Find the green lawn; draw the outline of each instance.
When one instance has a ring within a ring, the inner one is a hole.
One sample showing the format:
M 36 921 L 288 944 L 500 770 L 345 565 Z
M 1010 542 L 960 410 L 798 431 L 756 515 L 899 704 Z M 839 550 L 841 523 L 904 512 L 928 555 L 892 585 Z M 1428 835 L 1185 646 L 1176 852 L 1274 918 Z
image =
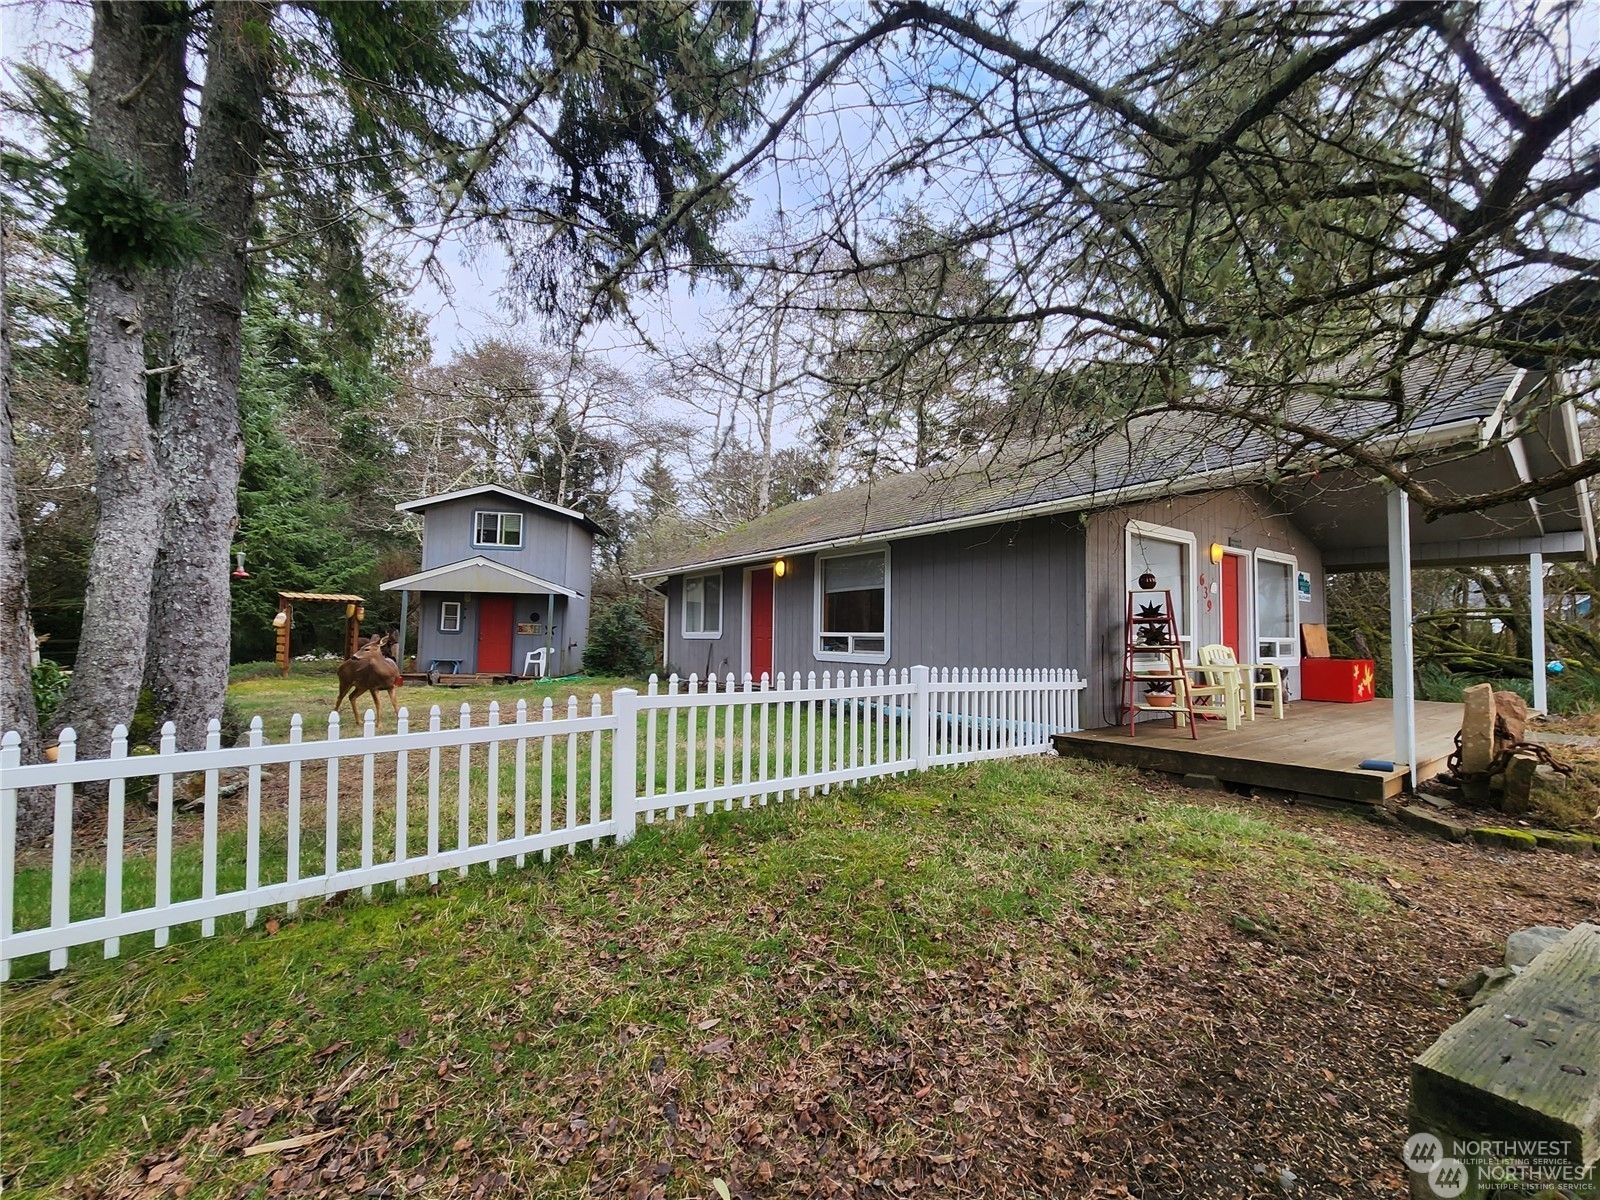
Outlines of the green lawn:
M 1485 891 L 1483 922 L 1506 917 L 1505 886 L 1492 857 L 1456 846 L 1425 848 L 1356 820 L 1322 814 L 1292 821 L 1159 790 L 1126 771 L 1033 759 L 897 780 L 816 799 L 645 828 L 633 845 L 364 899 L 310 905 L 267 926 L 10 986 L 4 991 L 2 1147 L 7 1187 L 50 1194 L 218 1196 L 294 1194 L 711 1196 L 720 1178 L 733 1194 L 1016 1194 L 1021 1189 L 1086 1195 L 1092 1180 L 1144 1183 L 1146 1194 L 1246 1195 L 1260 1163 L 1292 1162 L 1309 1195 L 1383 1195 L 1397 1192 L 1405 1062 L 1456 1015 L 1434 980 L 1473 960 L 1472 936 L 1414 965 L 1415 899 L 1441 880 Z M 1592 867 L 1551 855 L 1543 893 L 1593 894 Z M 247 1156 L 249 1145 L 320 1134 L 314 1144 Z M 1455 897 L 1452 922 L 1477 910 Z
M 229 700 L 243 724 L 260 715 L 265 738 L 274 741 L 287 739 L 292 715 L 301 714 L 306 741 L 325 737 L 328 717 L 339 692 L 336 661 L 293 664 L 289 677 L 280 675 L 274 663 L 241 664 L 232 668 Z M 495 686 L 451 688 L 408 683 L 398 688 L 399 705 L 408 709 L 412 728 L 426 728 L 431 706 L 439 705 L 444 723 L 456 723 L 462 703 L 471 704 L 475 724 L 485 721 L 489 703 L 496 701 L 509 721 L 519 699 L 536 712 L 547 697 L 555 699 L 559 716 L 569 696 L 577 696 L 585 715 L 593 695 L 600 695 L 609 704 L 609 695 L 617 687 L 632 687 L 645 691 L 645 681 L 620 678 L 583 676 Z M 341 735 L 350 736 L 352 719 L 347 698 L 341 717 Z M 383 730 L 393 732 L 393 718 L 384 695 Z M 356 709 L 364 716 L 372 701 L 362 696 Z
M 447 730 L 459 724 L 461 703 L 471 703 L 474 726 L 487 724 L 489 701 L 501 703 L 503 723 L 514 722 L 516 700 L 525 699 L 534 711 L 528 737 L 497 744 L 473 748 L 467 773 L 467 843 L 476 846 L 513 837 L 517 829 L 517 779 L 524 780 L 523 829 L 541 831 L 544 785 L 549 782 L 552 831 L 610 818 L 611 758 L 603 747 L 596 767 L 592 734 L 552 738 L 547 763 L 536 711 L 553 694 L 557 719 L 569 714 L 568 699 L 583 687 L 576 712 L 588 717 L 596 695 L 609 710 L 611 689 L 640 681 L 586 679 L 504 688 L 405 688 L 411 703 L 442 697 L 448 704 L 441 721 Z M 358 733 L 346 723 L 340 739 L 350 745 L 339 761 L 335 823 L 329 824 L 327 763 L 310 761 L 300 769 L 298 839 L 290 843 L 288 770 L 276 763 L 261 770 L 259 883 L 285 882 L 291 857 L 299 880 L 322 876 L 331 857 L 343 871 L 396 858 L 399 797 L 396 755 L 374 755 L 368 767 Z M 697 785 L 707 780 L 709 745 L 715 784 L 743 777 L 744 742 L 759 742 L 761 715 L 735 704 L 733 737 L 729 739 L 727 712 L 698 709 L 676 714 L 669 740 L 667 713 L 655 714 L 656 746 L 653 796 L 666 794 L 669 764 L 681 786 L 691 766 Z M 451 747 L 408 755 L 404 852 L 413 859 L 427 852 L 429 774 L 438 771 L 437 836 L 443 851 L 460 846 L 461 750 Z M 268 741 L 284 743 L 294 714 L 315 714 L 331 672 L 312 670 L 281 678 L 269 664 L 237 669 L 230 700 L 242 718 L 261 717 Z M 120 911 L 147 909 L 155 903 L 156 816 L 148 776 L 128 786 Z M 827 733 L 832 754 L 851 747 L 836 718 L 818 722 L 814 711 L 781 705 L 767 712 L 767 765 L 773 777 L 801 773 L 807 764 L 804 740 Z M 177 780 L 170 898 L 175 903 L 202 896 L 203 815 L 197 774 Z M 246 880 L 246 772 L 222 772 L 217 863 L 217 892 L 224 895 L 244 889 Z M 106 913 L 105 829 L 92 818 L 75 827 L 70 912 L 76 922 Z M 24 931 L 50 924 L 53 869 L 49 847 L 37 847 L 22 858 L 16 875 L 13 928 Z M 11 963 L 12 978 L 24 979 L 48 970 L 47 956 L 35 953 Z M 155 934 L 145 932 L 122 937 L 118 954 L 138 954 L 154 947 Z M 639 715 L 639 770 L 645 772 L 650 716 Z M 192 922 L 168 929 L 174 942 L 196 938 L 200 927 Z M 101 954 L 99 943 L 72 948 L 73 965 Z M 245 929 L 242 913 L 216 919 L 223 933 Z M 876 727 L 863 718 L 858 728 L 865 758 Z M 371 809 L 362 800 L 368 770 L 374 782 Z M 755 777 L 763 760 L 758 749 L 751 754 L 750 777 Z M 326 732 L 319 722 L 304 737 L 313 742 Z M 410 728 L 427 729 L 426 709 Z M 394 718 L 386 715 L 381 731 L 393 731 Z

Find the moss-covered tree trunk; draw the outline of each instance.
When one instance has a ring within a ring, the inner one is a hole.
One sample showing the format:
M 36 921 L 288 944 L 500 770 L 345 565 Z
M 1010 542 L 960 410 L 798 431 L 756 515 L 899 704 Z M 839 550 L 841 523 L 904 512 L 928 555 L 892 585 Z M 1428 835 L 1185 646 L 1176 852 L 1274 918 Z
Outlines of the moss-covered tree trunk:
M 144 674 L 152 576 L 168 486 L 152 441 L 146 393 L 144 334 L 144 273 L 138 266 L 99 260 L 92 255 L 87 270 L 88 405 L 95 466 L 97 517 L 89 565 L 82 629 L 72 682 L 51 724 L 54 731 L 70 724 L 77 733 L 80 758 L 107 754 L 114 725 L 132 722 Z M 161 5 L 100 3 L 94 6 L 89 102 L 88 148 L 108 162 L 138 171 L 141 160 L 138 111 L 143 96 L 145 28 Z
M 29 615 L 29 591 L 15 467 L 15 447 L 11 405 L 11 331 L 6 315 L 6 250 L 3 229 L 0 229 L 0 732 L 15 731 L 20 735 L 23 762 L 37 761 L 40 753 L 38 722 L 32 686 L 32 630 Z M 29 843 L 42 834 L 46 817 L 45 805 L 30 797 L 18 806 L 18 840 Z
M 157 444 L 172 487 L 162 530 L 152 608 L 150 676 L 160 717 L 175 722 L 180 748 L 201 746 L 207 720 L 220 716 L 226 692 L 231 620 L 229 548 L 237 522 L 237 492 L 244 452 L 238 402 L 246 260 L 263 138 L 263 111 L 270 78 L 270 5 L 231 1 L 215 6 L 207 47 L 206 76 L 190 180 L 189 203 L 215 242 L 202 259 L 180 274 L 174 296 L 174 364 L 161 409 Z

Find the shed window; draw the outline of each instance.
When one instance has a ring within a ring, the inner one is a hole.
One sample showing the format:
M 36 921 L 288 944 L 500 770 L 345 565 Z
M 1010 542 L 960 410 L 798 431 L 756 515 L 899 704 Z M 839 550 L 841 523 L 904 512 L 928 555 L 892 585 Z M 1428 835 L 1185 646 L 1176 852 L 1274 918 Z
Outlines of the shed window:
M 461 603 L 454 601 L 443 601 L 440 607 L 440 613 L 439 628 L 441 632 L 461 632 Z
M 722 581 L 720 573 L 687 577 L 684 582 L 683 619 L 683 632 L 686 637 L 717 638 L 721 635 L 722 594 Z
M 821 558 L 819 565 L 819 621 L 817 651 L 820 656 L 887 658 L 888 634 L 888 564 L 886 551 Z
M 474 544 L 478 546 L 509 548 L 520 548 L 523 543 L 523 518 L 521 513 L 481 511 L 475 514 L 475 525 Z

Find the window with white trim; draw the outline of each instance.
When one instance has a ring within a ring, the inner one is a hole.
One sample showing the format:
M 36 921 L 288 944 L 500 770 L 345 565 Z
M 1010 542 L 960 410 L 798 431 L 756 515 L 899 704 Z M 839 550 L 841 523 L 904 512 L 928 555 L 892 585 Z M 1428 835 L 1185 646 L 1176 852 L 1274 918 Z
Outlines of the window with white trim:
M 1296 601 L 1297 561 L 1294 557 L 1267 550 L 1256 550 L 1256 583 L 1257 657 L 1263 661 L 1295 661 L 1298 656 L 1298 633 L 1296 627 Z
M 461 631 L 461 603 L 456 601 L 442 601 L 440 607 L 439 632 L 457 633 Z
M 1134 521 L 1128 523 L 1126 543 L 1126 586 L 1132 590 L 1143 590 L 1138 579 L 1147 572 L 1156 576 L 1153 591 L 1170 590 L 1185 661 L 1194 661 L 1195 641 L 1194 617 L 1196 537 L 1189 532 Z
M 521 548 L 523 544 L 523 515 L 517 512 L 479 511 L 474 514 L 474 546 L 503 548 Z
M 722 576 L 719 572 L 705 575 L 685 577 L 683 591 L 683 633 L 685 637 L 711 639 L 720 637 L 722 609 Z
M 818 566 L 817 637 L 816 649 L 818 656 L 886 661 L 888 656 L 888 605 L 889 575 L 887 550 L 819 558 Z

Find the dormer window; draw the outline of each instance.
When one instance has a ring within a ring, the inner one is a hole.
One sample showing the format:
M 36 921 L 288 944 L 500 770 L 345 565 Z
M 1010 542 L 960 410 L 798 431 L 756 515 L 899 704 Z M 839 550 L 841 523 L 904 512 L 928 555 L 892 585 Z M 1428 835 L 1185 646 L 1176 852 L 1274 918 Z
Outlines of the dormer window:
M 512 512 L 480 511 L 475 513 L 475 525 L 474 546 L 506 548 L 521 548 L 523 543 L 523 514 Z

